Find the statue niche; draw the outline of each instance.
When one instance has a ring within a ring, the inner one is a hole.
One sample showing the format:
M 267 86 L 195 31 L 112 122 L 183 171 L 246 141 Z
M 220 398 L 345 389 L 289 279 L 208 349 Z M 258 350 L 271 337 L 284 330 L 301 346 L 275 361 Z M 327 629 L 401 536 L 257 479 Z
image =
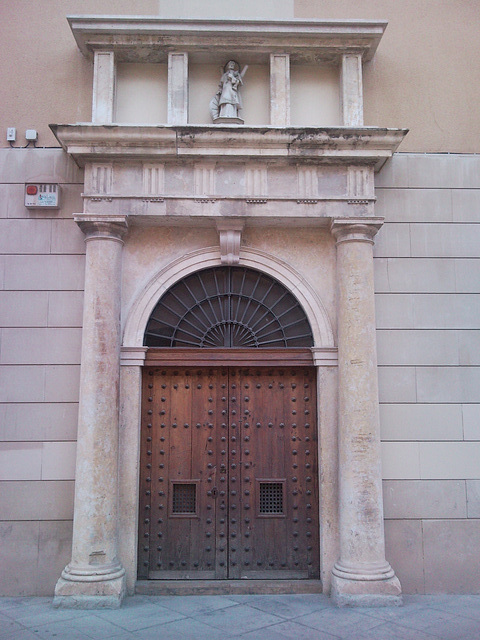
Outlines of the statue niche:
M 217 92 L 210 102 L 210 111 L 214 124 L 244 124 L 244 120 L 239 117 L 239 112 L 242 108 L 242 103 L 239 91 L 241 85 L 243 85 L 243 78 L 248 68 L 248 64 L 240 73 L 240 66 L 235 60 L 229 60 L 224 67 L 223 71 Z

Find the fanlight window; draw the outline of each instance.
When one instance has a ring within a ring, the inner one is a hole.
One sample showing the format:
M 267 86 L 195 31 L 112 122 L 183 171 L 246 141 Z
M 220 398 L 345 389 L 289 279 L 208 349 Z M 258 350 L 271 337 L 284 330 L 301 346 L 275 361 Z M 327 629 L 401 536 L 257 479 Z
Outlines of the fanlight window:
M 270 277 L 254 270 L 242 267 L 215 267 L 193 273 L 174 285 L 164 294 L 151 314 L 145 333 L 144 344 L 151 347 L 190 347 L 194 348 L 235 347 L 256 348 L 289 347 L 309 347 L 313 345 L 312 331 L 306 315 L 296 299 L 282 284 Z

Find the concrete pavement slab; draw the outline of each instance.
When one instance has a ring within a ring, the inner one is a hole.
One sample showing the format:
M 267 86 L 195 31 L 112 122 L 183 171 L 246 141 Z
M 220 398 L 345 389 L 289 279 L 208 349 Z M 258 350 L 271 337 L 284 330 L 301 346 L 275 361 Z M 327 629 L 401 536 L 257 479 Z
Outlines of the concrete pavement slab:
M 295 595 L 245 596 L 136 596 L 127 598 L 121 610 L 60 610 L 52 608 L 51 598 L 0 598 L 0 640 L 149 640 L 224 640 L 230 638 L 251 640 L 480 640 L 480 596 L 404 596 L 404 607 L 361 608 L 336 608 L 327 596 L 313 594 Z

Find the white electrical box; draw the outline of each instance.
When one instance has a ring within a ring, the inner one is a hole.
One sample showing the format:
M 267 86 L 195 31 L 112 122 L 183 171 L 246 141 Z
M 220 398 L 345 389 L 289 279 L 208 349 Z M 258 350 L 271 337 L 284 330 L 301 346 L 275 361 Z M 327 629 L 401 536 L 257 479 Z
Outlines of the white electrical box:
M 59 184 L 45 183 L 30 183 L 25 185 L 25 207 L 30 208 L 55 209 L 60 208 L 60 194 L 61 190 Z

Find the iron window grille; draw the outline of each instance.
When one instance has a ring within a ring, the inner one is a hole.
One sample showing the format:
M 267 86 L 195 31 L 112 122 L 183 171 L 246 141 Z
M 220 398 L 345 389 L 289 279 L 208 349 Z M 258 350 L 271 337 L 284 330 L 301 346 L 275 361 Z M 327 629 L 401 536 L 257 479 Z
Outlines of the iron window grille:
M 266 274 L 244 267 L 214 267 L 193 273 L 172 286 L 162 297 L 154 309 L 147 324 L 144 341 L 146 347 L 186 347 L 199 348 L 232 347 L 261 348 L 284 347 L 313 347 L 313 337 L 310 325 L 304 311 L 294 296 L 280 283 Z

